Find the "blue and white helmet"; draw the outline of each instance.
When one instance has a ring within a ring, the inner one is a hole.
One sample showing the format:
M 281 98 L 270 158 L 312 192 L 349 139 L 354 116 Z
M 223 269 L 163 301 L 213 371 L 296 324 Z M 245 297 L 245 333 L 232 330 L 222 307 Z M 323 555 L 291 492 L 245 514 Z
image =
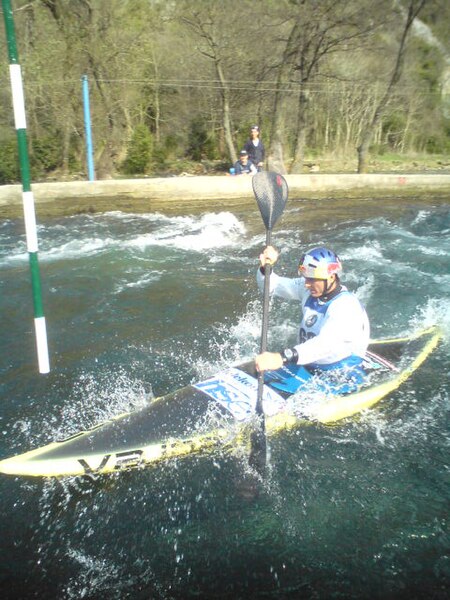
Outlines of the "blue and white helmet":
M 318 247 L 310 250 L 305 254 L 301 258 L 298 270 L 301 276 L 308 278 L 327 280 L 331 274 L 340 275 L 342 271 L 342 264 L 338 256 L 330 249 L 323 247 Z

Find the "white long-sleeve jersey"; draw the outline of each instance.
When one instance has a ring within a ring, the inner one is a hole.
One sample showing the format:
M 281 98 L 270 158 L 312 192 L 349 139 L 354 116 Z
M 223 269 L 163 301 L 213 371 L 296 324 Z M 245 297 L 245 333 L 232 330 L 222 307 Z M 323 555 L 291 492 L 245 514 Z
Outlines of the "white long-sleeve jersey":
M 363 358 L 369 342 L 370 332 L 370 326 L 366 311 L 355 295 L 342 286 L 341 292 L 327 302 L 312 297 L 306 287 L 303 278 L 288 278 L 279 276 L 272 271 L 270 281 L 270 290 L 271 294 L 290 300 L 301 301 L 303 314 L 299 334 L 299 343 L 295 347 L 299 356 L 298 364 L 323 366 L 337 363 L 351 356 Z M 258 286 L 263 289 L 264 277 L 258 268 L 257 276 Z

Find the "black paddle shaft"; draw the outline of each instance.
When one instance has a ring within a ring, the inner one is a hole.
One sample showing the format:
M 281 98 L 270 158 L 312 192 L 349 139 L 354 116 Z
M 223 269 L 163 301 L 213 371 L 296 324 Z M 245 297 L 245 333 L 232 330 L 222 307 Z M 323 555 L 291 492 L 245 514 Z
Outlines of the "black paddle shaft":
M 265 472 L 267 457 L 267 445 L 265 429 L 265 420 L 263 404 L 264 378 L 264 373 L 259 371 L 258 376 L 257 397 L 255 411 L 258 418 L 258 426 L 252 431 L 251 438 L 251 449 L 249 459 L 249 464 L 261 475 Z M 260 348 L 261 353 L 265 352 L 267 348 L 268 328 L 269 303 L 270 299 L 270 277 L 271 267 L 268 263 L 265 267 L 262 322 Z M 268 229 L 266 233 L 266 246 L 271 245 L 271 230 Z
M 267 349 L 268 330 L 269 318 L 270 286 L 271 264 L 265 264 L 263 300 L 263 308 L 260 347 L 260 353 L 264 353 Z M 263 412 L 262 399 L 263 393 L 264 377 L 261 371 L 258 375 L 258 390 L 256 408 L 256 412 L 258 416 L 262 416 Z M 271 245 L 271 229 L 267 229 L 266 234 L 266 247 Z
M 269 171 L 263 171 L 254 175 L 252 179 L 252 184 L 254 193 L 266 230 L 266 247 L 271 245 L 271 239 L 272 229 L 282 214 L 284 210 L 288 197 L 288 188 L 287 183 L 283 176 L 277 173 Z M 265 352 L 267 348 L 268 325 L 270 293 L 270 277 L 271 267 L 268 263 L 265 267 L 265 272 L 263 302 L 262 327 L 260 349 L 261 353 Z M 263 373 L 258 374 L 258 390 L 256 408 L 256 414 L 262 418 L 262 427 L 264 428 L 262 399 L 263 393 Z
M 288 187 L 286 181 L 280 174 L 273 172 L 259 172 L 252 179 L 253 190 L 266 228 L 266 247 L 271 245 L 271 235 L 273 227 L 283 212 L 288 198 Z M 252 433 L 251 438 L 251 451 L 249 461 L 261 475 L 265 468 L 267 459 L 267 446 L 265 434 L 265 422 L 263 405 L 264 373 L 260 372 L 258 376 L 258 384 L 256 405 L 255 410 L 259 423 Z M 267 350 L 268 325 L 270 294 L 270 281 L 271 265 L 266 263 L 265 268 L 262 325 L 260 349 L 261 354 Z

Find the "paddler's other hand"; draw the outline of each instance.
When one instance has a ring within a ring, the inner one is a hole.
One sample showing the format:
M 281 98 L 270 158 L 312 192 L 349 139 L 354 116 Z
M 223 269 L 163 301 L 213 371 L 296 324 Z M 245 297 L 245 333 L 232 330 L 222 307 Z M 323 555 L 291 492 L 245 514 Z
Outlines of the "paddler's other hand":
M 271 370 L 277 370 L 283 366 L 283 359 L 280 353 L 265 352 L 255 357 L 255 361 L 256 371 L 261 372 Z
M 264 267 L 268 264 L 272 266 L 276 263 L 278 259 L 279 253 L 273 246 L 267 246 L 264 250 L 259 256 L 260 266 Z

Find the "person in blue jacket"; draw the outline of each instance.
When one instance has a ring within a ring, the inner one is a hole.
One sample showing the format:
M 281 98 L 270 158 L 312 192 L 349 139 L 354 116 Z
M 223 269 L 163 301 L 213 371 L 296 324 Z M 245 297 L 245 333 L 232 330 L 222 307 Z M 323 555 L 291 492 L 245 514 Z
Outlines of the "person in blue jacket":
M 243 149 L 240 151 L 239 160 L 235 163 L 234 167 L 235 171 L 235 175 L 255 174 L 258 171 L 253 163 L 249 158 L 247 151 Z
M 258 171 L 262 171 L 264 166 L 265 154 L 265 148 L 263 143 L 260 137 L 260 130 L 258 125 L 253 125 L 250 130 L 250 136 L 245 144 L 244 148 L 247 152 L 251 161 L 256 167 Z

